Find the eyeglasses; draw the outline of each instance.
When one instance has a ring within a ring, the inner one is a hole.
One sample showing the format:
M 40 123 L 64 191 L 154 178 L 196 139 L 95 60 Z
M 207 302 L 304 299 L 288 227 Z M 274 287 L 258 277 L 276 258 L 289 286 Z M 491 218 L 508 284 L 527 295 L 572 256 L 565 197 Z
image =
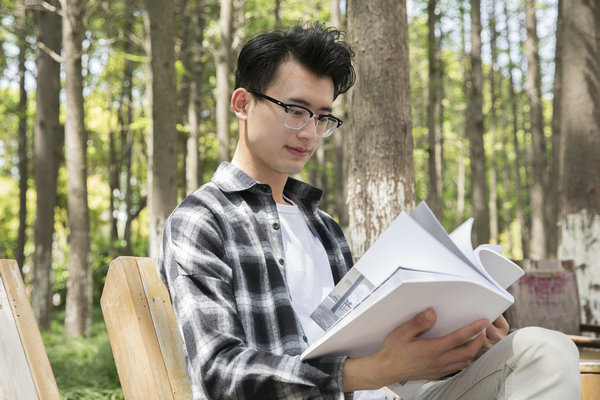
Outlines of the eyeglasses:
M 287 104 L 259 92 L 250 89 L 249 92 L 256 96 L 270 101 L 284 108 L 286 113 L 284 121 L 284 127 L 295 130 L 299 130 L 305 127 L 308 122 L 315 117 L 316 131 L 317 136 L 324 138 L 330 136 L 343 122 L 343 121 L 329 114 L 315 114 L 310 110 L 302 106 L 291 104 Z

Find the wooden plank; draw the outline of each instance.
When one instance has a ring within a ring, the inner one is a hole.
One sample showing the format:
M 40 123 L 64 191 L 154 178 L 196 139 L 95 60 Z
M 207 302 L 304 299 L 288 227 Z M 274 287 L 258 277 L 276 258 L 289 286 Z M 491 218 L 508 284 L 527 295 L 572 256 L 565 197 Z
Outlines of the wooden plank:
M 0 260 L 0 276 L 2 280 L 6 296 L 9 302 L 8 306 L 11 311 L 21 345 L 28 367 L 29 373 L 33 382 L 36 394 L 32 398 L 30 394 L 21 398 L 29 400 L 35 398 L 41 398 L 51 400 L 60 400 L 60 396 L 52 370 L 39 331 L 24 285 L 17 263 L 13 260 Z M 28 374 L 21 366 L 17 367 L 11 360 L 10 368 L 16 373 Z M 4 338 L 4 329 L 0 328 L 2 333 Z M 0 327 L 7 326 L 0 323 Z
M 174 399 L 156 335 L 150 314 L 148 301 L 134 257 L 120 257 L 111 262 L 101 300 L 101 305 L 124 395 L 126 399 Z
M 149 305 L 150 312 L 161 351 L 173 393 L 176 399 L 187 399 L 192 398 L 191 387 L 187 372 L 183 342 L 177 326 L 168 290 L 158 275 L 155 260 L 151 258 L 137 258 L 137 264 Z
M 31 373 L 12 313 L 9 300 L 3 284 L 0 284 L 0 399 L 28 399 L 37 398 L 35 387 Z

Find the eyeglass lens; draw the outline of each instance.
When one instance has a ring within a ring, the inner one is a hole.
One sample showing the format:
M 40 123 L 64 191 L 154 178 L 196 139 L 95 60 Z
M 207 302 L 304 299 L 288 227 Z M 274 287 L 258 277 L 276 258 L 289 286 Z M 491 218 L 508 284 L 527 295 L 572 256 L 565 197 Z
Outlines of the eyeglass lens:
M 285 126 L 290 129 L 301 129 L 306 125 L 311 118 L 310 113 L 303 108 L 291 106 L 287 111 L 284 123 Z M 319 118 L 315 116 L 316 118 L 316 131 L 319 136 L 329 136 L 337 126 L 337 120 L 324 116 Z

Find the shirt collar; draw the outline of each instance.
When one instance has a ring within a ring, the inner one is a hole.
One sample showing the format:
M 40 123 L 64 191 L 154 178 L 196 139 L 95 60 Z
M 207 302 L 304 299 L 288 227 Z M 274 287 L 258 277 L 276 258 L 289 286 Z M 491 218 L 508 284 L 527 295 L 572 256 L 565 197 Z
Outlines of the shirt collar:
M 233 192 L 246 191 L 256 186 L 264 186 L 236 166 L 228 162 L 222 162 L 219 166 L 211 180 L 222 192 Z M 318 203 L 322 195 L 322 190 L 318 189 L 296 179 L 289 177 L 284 188 L 284 194 L 298 204 L 300 202 Z

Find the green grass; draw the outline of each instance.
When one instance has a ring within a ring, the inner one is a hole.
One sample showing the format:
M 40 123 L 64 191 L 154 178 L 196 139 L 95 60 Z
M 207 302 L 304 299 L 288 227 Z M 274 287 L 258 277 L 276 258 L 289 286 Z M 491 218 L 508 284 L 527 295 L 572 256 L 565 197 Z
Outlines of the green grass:
M 64 335 L 64 312 L 55 313 L 50 332 L 43 332 L 42 336 L 61 396 L 62 400 L 124 400 L 123 395 L 103 318 L 99 306 L 93 312 L 93 319 L 90 338 L 71 338 Z

